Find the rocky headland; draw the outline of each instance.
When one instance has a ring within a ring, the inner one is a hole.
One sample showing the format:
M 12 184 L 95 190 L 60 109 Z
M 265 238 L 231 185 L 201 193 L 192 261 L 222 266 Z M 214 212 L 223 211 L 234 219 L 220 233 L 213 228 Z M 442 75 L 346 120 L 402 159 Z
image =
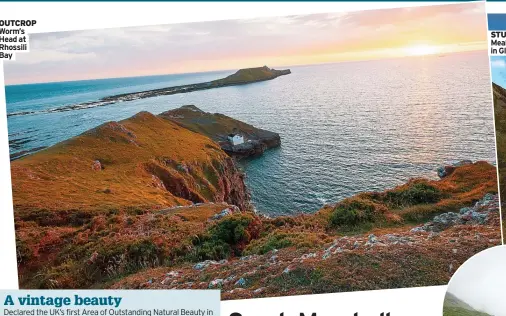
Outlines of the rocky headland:
M 95 101 L 91 101 L 77 104 L 73 104 L 39 111 L 24 111 L 8 113 L 7 116 L 27 115 L 31 114 L 44 113 L 61 112 L 91 108 L 101 106 L 105 106 L 117 103 L 166 95 L 170 95 L 182 93 L 188 93 L 197 91 L 225 87 L 229 86 L 242 85 L 274 79 L 280 76 L 287 75 L 291 73 L 290 69 L 282 70 L 277 70 L 265 66 L 261 67 L 240 69 L 235 73 L 224 78 L 206 82 L 169 87 L 157 89 L 135 92 L 108 96 Z
M 142 112 L 124 121 L 107 123 L 64 142 L 12 162 L 11 168 L 20 282 L 20 288 L 221 288 L 225 299 L 392 288 L 446 284 L 458 266 L 478 251 L 500 244 L 496 168 L 484 161 L 465 163 L 448 168 L 440 180 L 417 178 L 397 187 L 380 192 L 364 192 L 322 208 L 314 214 L 269 218 L 253 212 L 243 175 L 236 166 L 235 161 L 218 143 L 228 129 L 212 128 L 215 124 L 201 123 L 210 120 L 230 124 L 249 137 L 276 134 L 257 130 L 241 122 L 215 114 L 204 113 L 193 105 L 158 115 Z
M 222 150 L 235 157 L 244 157 L 261 155 L 266 149 L 279 147 L 281 143 L 281 139 L 279 134 L 258 128 L 219 113 L 208 113 L 201 110 L 193 105 L 186 105 L 176 109 L 164 112 L 159 116 L 173 121 L 185 128 L 207 136 L 219 144 Z M 243 143 L 234 145 L 228 138 L 231 133 L 239 135 L 245 139 Z

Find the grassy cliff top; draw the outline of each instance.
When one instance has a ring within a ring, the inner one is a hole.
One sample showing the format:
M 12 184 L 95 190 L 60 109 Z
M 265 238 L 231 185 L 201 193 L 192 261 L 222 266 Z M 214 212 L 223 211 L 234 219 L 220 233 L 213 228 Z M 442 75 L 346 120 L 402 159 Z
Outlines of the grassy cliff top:
M 240 69 L 237 72 L 222 79 L 220 79 L 210 82 L 213 84 L 217 84 L 221 85 L 224 84 L 228 85 L 233 84 L 241 84 L 245 83 L 250 82 L 260 81 L 273 79 L 279 76 L 289 74 L 291 70 L 278 70 L 272 69 L 266 66 L 261 67 Z
M 12 162 L 11 166 L 14 206 L 16 210 L 29 209 L 67 210 L 72 209 L 104 209 L 143 206 L 169 206 L 189 204 L 192 196 L 204 199 L 191 184 L 192 178 L 207 184 L 213 180 L 215 169 L 228 156 L 212 141 L 206 137 L 186 129 L 170 121 L 155 116 L 147 112 L 141 112 L 123 121 L 106 123 L 75 137 L 34 154 Z M 190 192 L 182 193 L 185 185 Z M 211 190 L 212 185 L 206 185 Z M 167 190 L 161 189 L 165 185 Z
M 179 108 L 161 113 L 160 117 L 170 120 L 190 130 L 207 136 L 216 141 L 221 141 L 226 140 L 227 135 L 231 133 L 239 133 L 246 136 L 249 139 L 261 139 L 266 138 L 279 137 L 278 134 L 266 130 L 260 129 L 248 124 L 219 113 L 211 113 L 205 112 L 193 105 L 186 105 Z

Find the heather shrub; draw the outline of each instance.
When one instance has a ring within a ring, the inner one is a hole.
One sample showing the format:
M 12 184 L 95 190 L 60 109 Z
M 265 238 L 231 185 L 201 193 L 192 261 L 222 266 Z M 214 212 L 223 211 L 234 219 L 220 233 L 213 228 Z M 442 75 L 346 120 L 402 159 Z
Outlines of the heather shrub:
M 436 203 L 442 199 L 443 195 L 441 191 L 434 186 L 424 182 L 417 182 L 399 190 L 391 191 L 386 192 L 384 201 L 396 207 L 409 206 L 421 204 L 427 204 Z
M 258 237 L 259 231 L 260 221 L 251 215 L 238 214 L 226 217 L 214 225 L 210 227 L 206 233 L 194 239 L 194 250 L 186 259 L 199 261 L 202 260 L 218 260 L 233 256 L 240 256 L 248 243 L 253 239 Z
M 332 211 L 329 218 L 329 223 L 331 227 L 348 226 L 357 226 L 366 223 L 373 222 L 378 214 L 377 213 L 375 204 L 373 202 L 362 199 L 350 199 L 342 202 L 336 205 Z

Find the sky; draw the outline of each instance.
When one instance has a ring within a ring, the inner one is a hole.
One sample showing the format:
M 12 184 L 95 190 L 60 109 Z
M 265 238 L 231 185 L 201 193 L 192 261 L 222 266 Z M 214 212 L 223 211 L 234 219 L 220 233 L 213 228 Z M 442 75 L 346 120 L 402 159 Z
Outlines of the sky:
M 451 280 L 448 287 L 448 291 L 471 306 L 480 311 L 496 316 L 506 316 L 506 301 L 504 296 L 506 285 L 506 246 L 500 246 L 486 250 L 471 258 L 460 267 Z
M 30 34 L 30 52 L 16 55 L 16 60 L 4 63 L 6 84 L 16 84 L 181 73 L 236 69 L 263 66 L 275 67 L 357 60 L 366 60 L 432 54 L 443 54 L 460 51 L 487 49 L 485 2 L 468 3 L 393 9 L 248 19 L 136 27 L 34 34 Z
M 488 15 L 488 30 L 492 31 L 495 30 L 502 31 L 506 30 L 506 14 L 500 13 L 491 13 L 489 14 Z
M 490 64 L 491 66 L 491 71 L 492 81 L 497 84 L 501 86 L 506 88 L 506 56 L 491 56 Z

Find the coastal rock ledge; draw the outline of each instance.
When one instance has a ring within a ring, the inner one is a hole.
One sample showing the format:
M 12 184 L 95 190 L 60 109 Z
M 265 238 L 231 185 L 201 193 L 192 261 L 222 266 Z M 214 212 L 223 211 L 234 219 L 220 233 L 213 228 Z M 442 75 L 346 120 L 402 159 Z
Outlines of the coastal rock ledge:
M 210 138 L 219 144 L 222 150 L 231 156 L 240 158 L 261 155 L 268 149 L 281 146 L 281 139 L 279 134 L 265 130 L 257 128 L 253 126 L 219 113 L 208 113 L 203 111 L 194 105 L 186 105 L 179 108 L 161 113 L 160 117 L 170 120 L 183 127 L 197 133 L 202 134 Z

